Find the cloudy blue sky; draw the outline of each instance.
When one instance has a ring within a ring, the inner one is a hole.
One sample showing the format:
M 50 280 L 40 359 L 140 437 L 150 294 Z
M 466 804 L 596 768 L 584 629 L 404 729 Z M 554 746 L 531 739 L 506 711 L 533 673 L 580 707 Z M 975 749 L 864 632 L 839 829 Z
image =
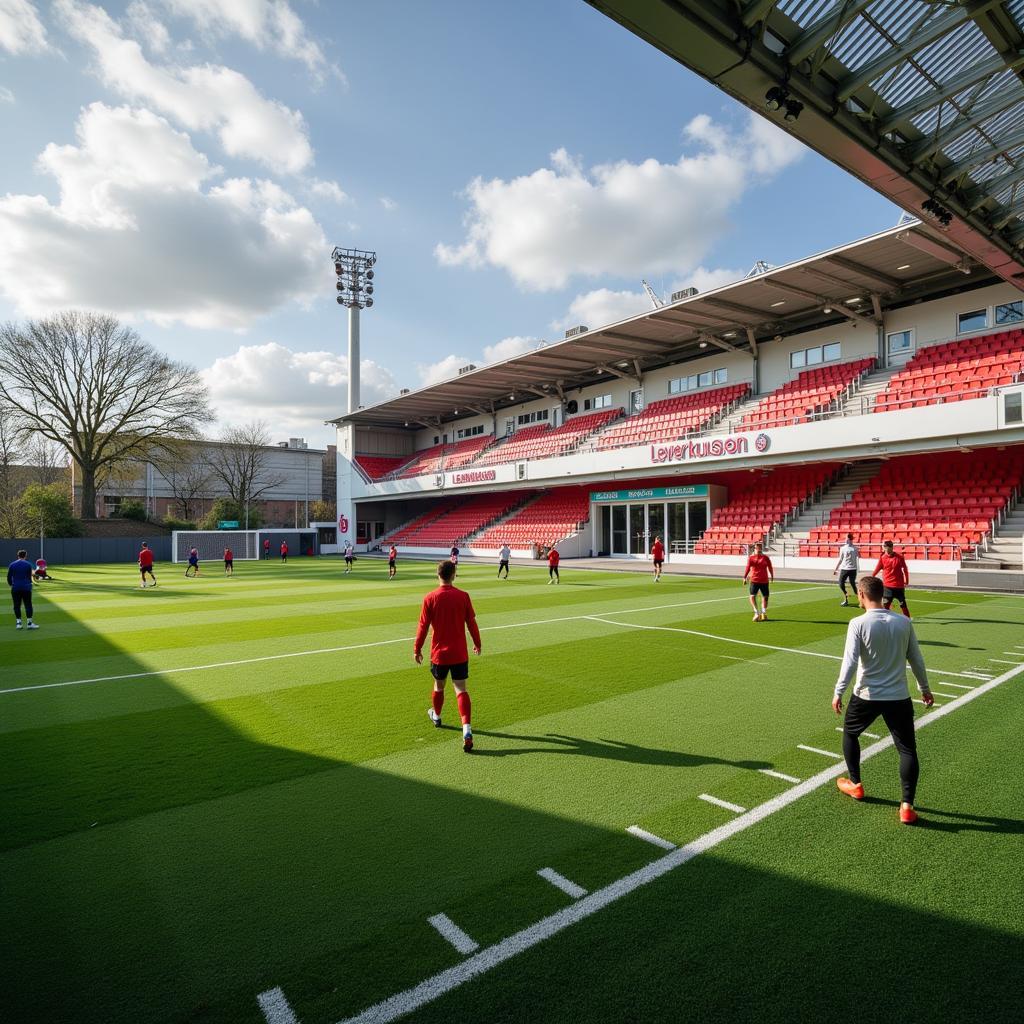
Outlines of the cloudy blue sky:
M 131 320 L 152 344 L 205 370 L 223 424 L 261 416 L 277 437 L 299 433 L 320 444 L 330 438 L 322 419 L 345 411 L 344 313 L 334 302 L 330 249 L 335 243 L 379 252 L 376 306 L 363 316 L 364 404 L 453 373 L 456 366 L 514 355 L 580 321 L 594 327 L 645 309 L 642 276 L 664 293 L 689 283 L 703 288 L 739 277 L 759 258 L 778 264 L 889 226 L 899 214 L 890 204 L 578 0 L 523 0 L 514 4 L 475 0 L 142 0 L 0 0 L 0 319 L 20 319 L 71 306 L 109 310 Z

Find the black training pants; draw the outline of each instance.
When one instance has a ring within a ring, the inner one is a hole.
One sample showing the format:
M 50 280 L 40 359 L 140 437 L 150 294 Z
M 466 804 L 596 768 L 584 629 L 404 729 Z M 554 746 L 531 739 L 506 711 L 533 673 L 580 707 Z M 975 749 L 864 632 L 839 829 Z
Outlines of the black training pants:
M 893 738 L 900 760 L 899 767 L 903 801 L 913 804 L 919 775 L 919 764 L 916 747 L 913 704 L 911 699 L 880 701 L 865 700 L 855 695 L 850 700 L 844 721 L 843 738 L 843 751 L 846 761 L 850 779 L 856 783 L 860 782 L 860 750 L 859 737 L 878 717 L 882 717 Z
M 31 619 L 33 615 L 32 595 L 31 591 L 12 590 L 12 594 L 15 617 L 20 619 L 23 605 L 25 612 L 27 618 Z

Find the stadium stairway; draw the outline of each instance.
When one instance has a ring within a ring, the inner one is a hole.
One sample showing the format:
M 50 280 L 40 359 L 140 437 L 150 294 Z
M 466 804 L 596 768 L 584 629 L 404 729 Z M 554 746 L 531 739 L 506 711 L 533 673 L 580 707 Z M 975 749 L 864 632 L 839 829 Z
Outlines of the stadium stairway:
M 1008 510 L 1002 523 L 997 526 L 991 535 L 984 550 L 979 550 L 977 559 L 963 561 L 964 568 L 1009 570 L 1020 571 L 1024 570 L 1024 504 L 1019 499 Z
M 834 510 L 848 501 L 857 490 L 876 476 L 883 464 L 881 460 L 868 460 L 849 464 L 833 484 L 825 489 L 818 500 L 808 503 L 784 528 L 772 537 L 766 549 L 768 554 L 778 556 L 785 550 L 790 554 L 796 554 L 800 544 L 809 538 L 811 530 L 826 523 Z
M 903 368 L 899 366 L 894 366 L 873 370 L 861 377 L 851 393 L 841 405 L 838 415 L 843 416 L 853 416 L 864 415 L 872 412 L 879 395 L 886 391 L 891 378 Z
M 448 498 L 439 501 L 435 506 L 380 536 L 375 542 L 383 547 L 391 543 L 398 545 L 403 537 L 426 526 L 455 507 L 458 499 Z

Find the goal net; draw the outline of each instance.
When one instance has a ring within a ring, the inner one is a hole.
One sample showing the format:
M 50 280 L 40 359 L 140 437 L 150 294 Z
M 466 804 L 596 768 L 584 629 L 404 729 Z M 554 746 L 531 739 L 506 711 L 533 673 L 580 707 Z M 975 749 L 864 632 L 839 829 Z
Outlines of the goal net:
M 187 562 L 190 551 L 193 547 L 197 549 L 200 560 L 218 560 L 222 559 L 225 548 L 231 548 L 235 560 L 259 559 L 259 530 L 213 530 L 211 531 L 172 531 L 172 556 L 175 563 Z

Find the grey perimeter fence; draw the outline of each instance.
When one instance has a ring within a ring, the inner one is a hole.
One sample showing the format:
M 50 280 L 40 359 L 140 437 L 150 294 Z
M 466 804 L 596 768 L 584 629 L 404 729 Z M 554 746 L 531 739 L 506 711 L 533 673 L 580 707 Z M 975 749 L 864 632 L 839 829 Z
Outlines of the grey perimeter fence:
M 98 563 L 120 563 L 131 564 L 136 562 L 143 538 L 134 537 L 114 538 L 47 538 L 42 541 L 43 556 L 50 566 Z M 27 551 L 29 560 L 34 562 L 40 555 L 40 537 L 17 539 L 0 538 L 0 563 L 6 565 L 15 559 L 18 550 L 23 549 Z M 171 561 L 171 537 L 160 533 L 147 541 L 157 561 Z

